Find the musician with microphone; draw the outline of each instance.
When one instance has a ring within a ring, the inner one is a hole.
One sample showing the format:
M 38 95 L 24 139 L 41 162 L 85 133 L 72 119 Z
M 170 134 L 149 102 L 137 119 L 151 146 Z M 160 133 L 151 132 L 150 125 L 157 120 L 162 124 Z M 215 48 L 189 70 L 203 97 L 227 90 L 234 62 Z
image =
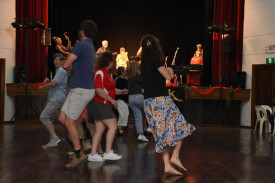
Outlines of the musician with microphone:
M 111 52 L 110 48 L 108 47 L 108 43 L 110 43 L 106 40 L 103 40 L 102 43 L 102 47 L 99 48 L 96 53 L 96 56 L 98 56 L 105 52 Z M 111 54 L 116 55 L 117 55 L 117 52 L 115 52 Z

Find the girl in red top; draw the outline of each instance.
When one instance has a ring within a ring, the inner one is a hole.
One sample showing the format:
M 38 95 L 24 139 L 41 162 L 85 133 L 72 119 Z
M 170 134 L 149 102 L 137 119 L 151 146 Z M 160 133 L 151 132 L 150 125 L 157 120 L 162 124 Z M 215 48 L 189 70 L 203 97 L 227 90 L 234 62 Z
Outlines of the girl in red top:
M 113 152 L 112 147 L 113 142 L 117 128 L 117 123 L 116 116 L 112 109 L 113 107 L 117 109 L 117 103 L 115 99 L 116 95 L 126 94 L 128 93 L 127 89 L 122 90 L 116 89 L 116 85 L 111 73 L 109 71 L 113 65 L 113 57 L 111 52 L 103 52 L 98 58 L 95 66 L 94 77 L 95 95 L 93 99 L 88 106 L 88 121 L 90 122 L 95 121 L 96 131 L 93 136 L 91 153 L 88 157 L 88 161 L 96 161 L 113 160 L 117 160 L 121 158 L 121 156 Z M 100 143 L 101 138 L 104 131 L 107 126 L 108 131 L 106 135 L 106 150 L 102 158 L 97 152 L 97 148 Z

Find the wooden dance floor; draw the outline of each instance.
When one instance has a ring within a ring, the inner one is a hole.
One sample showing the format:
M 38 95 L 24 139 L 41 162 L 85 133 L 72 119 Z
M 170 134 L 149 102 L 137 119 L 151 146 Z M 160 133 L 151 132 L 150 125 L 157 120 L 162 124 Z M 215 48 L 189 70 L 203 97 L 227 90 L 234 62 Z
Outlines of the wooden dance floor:
M 128 136 L 116 136 L 114 144 L 114 150 L 123 155 L 123 159 L 116 162 L 107 162 L 101 163 L 87 162 L 71 171 L 64 169 L 64 165 L 68 160 L 67 152 L 71 150 L 64 139 L 57 148 L 43 150 L 40 146 L 48 142 L 48 134 L 41 124 L 31 124 L 0 125 L 0 183 L 99 183 L 103 182 L 110 183 L 154 183 L 165 182 L 170 183 L 174 182 L 187 183 L 226 183 L 230 182 L 235 183 L 273 183 L 275 179 L 275 155 L 274 151 L 275 145 L 274 139 L 271 135 L 265 134 L 262 136 L 254 135 L 253 130 L 249 129 L 218 127 L 203 127 L 197 126 L 196 132 L 184 141 L 181 153 L 181 159 L 183 163 L 189 170 L 182 176 L 169 176 L 167 177 L 163 175 L 163 163 L 160 156 L 154 152 L 154 144 L 152 136 L 149 134 L 145 135 L 150 139 L 150 143 L 138 142 L 133 123 L 128 129 L 129 133 Z M 57 134 L 64 138 L 65 130 L 59 125 L 57 125 Z

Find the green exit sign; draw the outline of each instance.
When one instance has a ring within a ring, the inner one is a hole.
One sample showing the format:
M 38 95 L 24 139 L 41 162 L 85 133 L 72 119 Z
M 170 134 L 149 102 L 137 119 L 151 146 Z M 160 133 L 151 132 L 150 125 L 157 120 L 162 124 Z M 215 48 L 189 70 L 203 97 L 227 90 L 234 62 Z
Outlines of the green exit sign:
M 266 62 L 267 64 L 270 63 L 275 63 L 274 60 L 274 58 L 266 58 Z

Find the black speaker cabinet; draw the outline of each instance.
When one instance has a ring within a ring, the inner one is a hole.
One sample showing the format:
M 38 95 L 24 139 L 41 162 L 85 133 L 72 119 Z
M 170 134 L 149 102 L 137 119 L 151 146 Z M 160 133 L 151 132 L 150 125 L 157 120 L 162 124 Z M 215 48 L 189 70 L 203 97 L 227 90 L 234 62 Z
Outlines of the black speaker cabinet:
M 235 71 L 234 73 L 233 88 L 241 88 L 245 89 L 246 85 L 246 72 L 239 72 Z
M 51 28 L 46 28 L 42 30 L 41 35 L 41 45 L 42 45 L 46 46 L 44 45 L 49 46 L 51 45 Z
M 26 82 L 26 67 L 24 66 L 16 66 L 14 70 L 14 81 L 15 83 L 19 83 Z

